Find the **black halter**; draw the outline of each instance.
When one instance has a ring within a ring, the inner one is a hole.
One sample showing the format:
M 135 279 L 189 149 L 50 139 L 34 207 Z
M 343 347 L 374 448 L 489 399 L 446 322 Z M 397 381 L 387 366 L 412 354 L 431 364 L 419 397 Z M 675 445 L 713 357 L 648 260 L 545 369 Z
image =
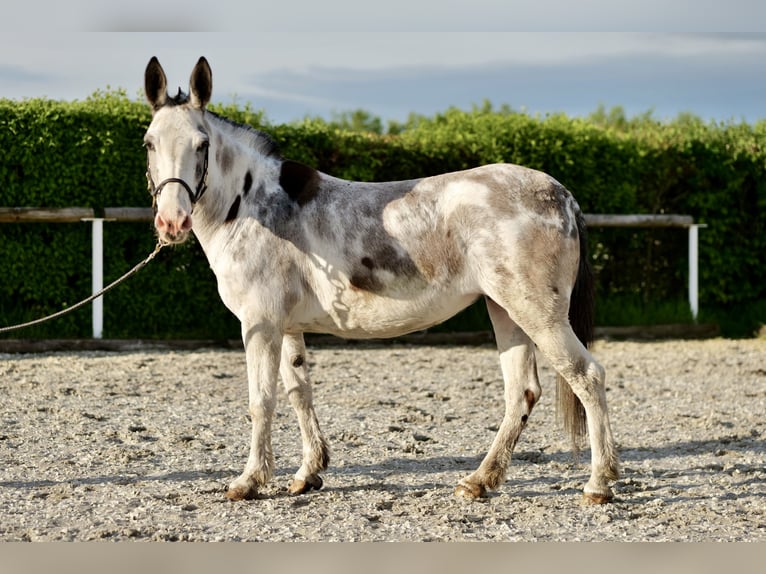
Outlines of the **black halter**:
M 195 193 L 186 181 L 180 178 L 171 177 L 161 181 L 159 185 L 155 186 L 151 173 L 148 156 L 147 157 L 147 169 L 146 174 L 149 192 L 152 196 L 152 207 L 155 212 L 157 209 L 157 205 L 161 191 L 168 183 L 178 183 L 185 189 L 189 196 L 193 209 L 195 205 L 200 199 L 207 189 L 208 164 L 209 148 L 206 146 L 204 159 L 202 176 L 198 184 Z

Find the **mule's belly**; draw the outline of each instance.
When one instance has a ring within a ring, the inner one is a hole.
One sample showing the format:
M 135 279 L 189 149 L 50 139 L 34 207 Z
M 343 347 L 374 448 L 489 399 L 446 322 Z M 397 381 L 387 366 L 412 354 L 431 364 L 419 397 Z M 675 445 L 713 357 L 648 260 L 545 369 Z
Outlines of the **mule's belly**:
M 288 331 L 329 334 L 345 338 L 390 338 L 421 330 L 443 322 L 467 307 L 479 297 L 474 294 L 443 293 L 439 296 L 427 295 L 412 299 L 395 299 L 363 293 L 352 293 L 333 301 L 328 301 L 312 309 L 307 308 L 305 313 L 297 313 L 288 326 Z

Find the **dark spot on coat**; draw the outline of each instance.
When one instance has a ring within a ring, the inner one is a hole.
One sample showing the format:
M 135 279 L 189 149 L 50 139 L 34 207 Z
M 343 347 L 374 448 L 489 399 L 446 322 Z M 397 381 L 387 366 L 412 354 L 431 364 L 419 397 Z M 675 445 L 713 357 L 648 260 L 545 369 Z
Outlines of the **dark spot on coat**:
M 225 219 L 225 223 L 228 223 L 236 219 L 240 205 L 241 200 L 241 196 L 238 195 L 230 208 L 228 213 Z
M 281 165 L 281 169 L 279 179 L 279 184 L 288 196 L 299 205 L 302 206 L 313 200 L 318 193 L 319 183 L 319 175 L 318 171 L 310 167 L 295 161 L 289 160 L 284 160 Z
M 358 270 L 351 275 L 349 282 L 352 287 L 360 290 L 372 292 L 380 291 L 382 287 L 381 282 L 375 277 L 370 269 L 366 268 Z
M 299 354 L 298 354 L 292 357 L 292 366 L 296 368 L 301 367 L 304 363 L 304 359 L 303 355 Z
M 379 267 L 400 276 L 414 276 L 418 274 L 418 270 L 411 258 L 407 255 L 401 255 L 394 245 L 382 242 L 376 245 L 372 245 L 374 251 L 373 255 L 375 259 L 366 258 Z
M 528 414 L 527 416 L 526 414 L 522 416 L 521 419 L 522 424 L 526 424 L 526 423 L 528 419 Z
M 373 261 L 368 257 L 363 257 L 361 261 L 363 265 L 369 269 L 373 269 L 375 265 Z
M 222 172 L 226 173 L 230 171 L 233 165 L 234 155 L 232 151 L 229 147 L 224 145 L 220 147 L 216 150 L 216 160 Z
M 527 404 L 528 410 L 531 411 L 536 402 L 535 395 L 533 391 L 527 388 L 524 392 L 525 400 Z
M 243 192 L 244 196 L 247 196 L 252 186 L 253 180 L 252 175 L 250 171 L 248 171 L 245 176 L 243 188 Z

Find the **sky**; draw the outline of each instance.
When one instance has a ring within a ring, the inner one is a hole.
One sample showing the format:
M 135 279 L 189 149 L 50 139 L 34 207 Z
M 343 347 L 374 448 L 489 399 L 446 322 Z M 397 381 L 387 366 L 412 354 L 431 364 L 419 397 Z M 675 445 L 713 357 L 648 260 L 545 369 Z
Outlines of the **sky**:
M 15 99 L 38 97 L 79 101 L 99 90 L 122 88 L 132 97 L 141 98 L 144 70 L 150 57 L 157 56 L 167 73 L 170 87 L 187 89 L 190 71 L 201 54 L 209 60 L 213 71 L 213 101 L 249 103 L 276 123 L 363 109 L 385 120 L 404 120 L 412 112 L 429 116 L 453 106 L 468 110 L 488 99 L 493 105 L 542 114 L 588 115 L 599 107 L 622 106 L 629 115 L 650 112 L 664 120 L 686 111 L 710 120 L 754 122 L 766 118 L 766 32 L 766 2 L 749 0 L 645 0 L 633 2 L 598 0 L 474 0 L 467 2 L 452 0 L 366 2 L 362 0 L 264 1 L 133 0 L 118 4 L 91 0 L 47 1 L 29 0 L 4 12 L 0 37 L 0 97 Z

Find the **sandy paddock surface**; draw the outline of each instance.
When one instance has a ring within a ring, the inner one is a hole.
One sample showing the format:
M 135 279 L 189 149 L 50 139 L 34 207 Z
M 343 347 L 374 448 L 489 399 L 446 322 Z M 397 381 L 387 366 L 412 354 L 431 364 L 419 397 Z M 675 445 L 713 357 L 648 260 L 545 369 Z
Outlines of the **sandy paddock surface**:
M 308 350 L 318 416 L 333 451 L 323 490 L 291 498 L 285 489 L 300 460 L 300 446 L 296 420 L 282 391 L 272 434 L 278 472 L 259 500 L 234 503 L 224 497 L 225 486 L 244 468 L 249 440 L 244 354 L 235 350 L 76 352 L 0 355 L 0 541 L 51 540 L 342 541 L 765 541 L 766 533 L 766 339 L 700 341 L 628 342 L 598 341 L 593 351 L 606 367 L 610 414 L 622 461 L 622 477 L 615 483 L 616 502 L 602 506 L 580 506 L 580 491 L 589 473 L 589 450 L 574 464 L 553 410 L 554 376 L 540 359 L 543 396 L 519 442 L 505 484 L 484 501 L 468 501 L 452 495 L 457 481 L 478 466 L 502 419 L 502 382 L 496 350 L 488 346 L 389 346 L 355 345 Z

